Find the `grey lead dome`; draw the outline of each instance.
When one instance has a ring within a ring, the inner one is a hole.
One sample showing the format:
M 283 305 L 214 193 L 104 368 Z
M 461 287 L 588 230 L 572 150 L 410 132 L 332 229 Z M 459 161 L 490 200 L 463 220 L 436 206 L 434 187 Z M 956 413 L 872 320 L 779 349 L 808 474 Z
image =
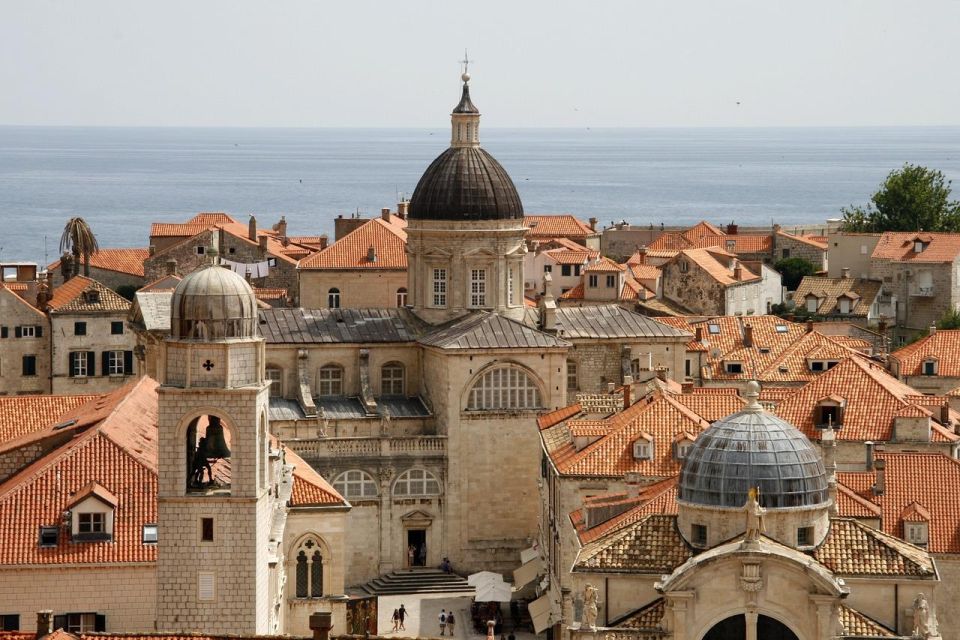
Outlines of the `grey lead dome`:
M 805 507 L 826 504 L 829 499 L 826 473 L 820 455 L 812 443 L 791 424 L 765 411 L 754 401 L 744 410 L 717 421 L 697 438 L 684 459 L 680 477 L 678 499 L 689 504 L 720 507 L 743 507 L 750 487 L 759 487 L 759 500 L 761 505 L 768 508 Z
M 211 265 L 188 274 L 176 287 L 171 304 L 171 328 L 173 337 L 177 339 L 218 340 L 228 338 L 249 338 L 258 336 L 258 316 L 256 295 L 244 278 L 230 270 L 219 266 Z

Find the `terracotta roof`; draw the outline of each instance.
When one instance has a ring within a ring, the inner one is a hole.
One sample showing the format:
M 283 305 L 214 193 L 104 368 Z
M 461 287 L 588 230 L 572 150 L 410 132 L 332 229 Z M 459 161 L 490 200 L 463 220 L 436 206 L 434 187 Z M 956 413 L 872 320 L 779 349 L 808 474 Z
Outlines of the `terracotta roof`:
M 200 223 L 152 223 L 150 233 L 150 237 L 175 237 L 190 238 L 218 223 Z
M 563 300 L 582 300 L 584 297 L 584 286 L 582 282 L 574 287 L 561 294 L 558 299 Z
M 960 234 L 944 233 L 885 232 L 881 236 L 871 256 L 872 259 L 922 263 L 940 263 L 953 262 L 960 253 Z M 921 253 L 914 252 L 915 242 L 918 238 L 929 243 Z
M 773 245 L 773 237 L 768 234 L 733 234 L 735 235 L 708 236 L 694 242 L 692 248 L 719 248 L 733 254 L 748 254 L 771 253 Z
M 590 272 L 602 272 L 617 273 L 625 271 L 626 267 L 617 263 L 606 256 L 600 258 L 586 267 L 585 271 Z
M 143 262 L 149 255 L 149 250 L 145 248 L 102 248 L 90 256 L 90 267 L 142 277 L 144 276 L 144 269 Z M 60 269 L 60 259 L 46 267 L 51 271 Z
M 678 476 L 674 475 L 658 482 L 653 483 L 640 488 L 637 497 L 630 499 L 635 505 L 606 521 L 600 523 L 588 529 L 583 514 L 583 509 L 578 509 L 569 515 L 576 531 L 581 544 L 587 544 L 609 533 L 631 525 L 651 515 L 675 515 L 679 512 L 676 500 Z
M 877 637 L 896 637 L 895 633 L 878 622 L 860 612 L 853 609 L 843 604 L 838 606 L 838 620 L 843 628 L 844 636 L 876 638 Z
M 954 377 L 960 377 L 960 330 L 942 330 L 938 329 L 934 333 L 923 338 L 892 353 L 890 357 L 899 363 L 899 376 L 916 376 L 923 375 L 923 362 L 929 358 L 933 357 L 937 359 L 937 376 Z
M 42 430 L 61 421 L 59 417 L 97 397 L 93 395 L 64 396 L 60 395 L 36 395 L 34 396 L 0 396 L 0 448 L 9 442 Z
M 735 258 L 732 254 L 715 249 L 689 249 L 681 251 L 674 260 L 688 259 L 700 267 L 703 271 L 717 282 L 725 286 L 735 285 L 758 280 L 761 278 L 741 264 L 739 280 L 735 277 L 734 270 L 729 267 L 729 260 Z
M 174 291 L 182 279 L 183 278 L 177 275 L 166 275 L 149 283 L 137 290 L 137 293 Z
M 802 235 L 798 235 L 790 234 L 781 230 L 776 232 L 776 235 L 782 237 L 800 242 L 824 251 L 828 249 L 826 237 L 822 236 Z
M 581 237 L 597 234 L 589 226 L 570 214 L 557 214 L 553 215 L 524 215 L 524 224 L 528 227 L 527 236 L 564 237 Z
M 818 299 L 817 314 L 822 315 L 838 315 L 856 317 L 863 317 L 867 316 L 882 287 L 882 282 L 878 280 L 865 280 L 857 278 L 834 278 L 815 276 L 806 276 L 801 281 L 794 295 L 794 300 L 806 310 L 806 297 L 813 295 Z M 849 314 L 841 314 L 839 304 L 839 298 L 845 294 L 851 301 Z
M 262 288 L 252 287 L 255 295 L 258 300 L 286 300 L 288 292 L 287 289 L 279 288 Z
M 957 442 L 960 438 L 938 423 L 939 415 L 935 415 L 918 402 L 928 402 L 924 397 L 917 398 L 917 391 L 889 375 L 883 368 L 860 357 L 845 358 L 831 369 L 823 373 L 791 395 L 781 400 L 776 409 L 777 415 L 795 426 L 811 439 L 820 439 L 820 431 L 814 423 L 814 409 L 821 399 L 831 396 L 840 397 L 844 402 L 841 427 L 835 430 L 837 440 L 856 441 L 889 441 L 893 439 L 895 418 L 899 416 L 932 417 L 931 441 L 936 442 Z
M 879 506 L 862 497 L 852 489 L 841 483 L 838 483 L 837 490 L 837 510 L 840 516 L 861 519 L 878 519 L 882 517 L 882 511 Z
M 646 279 L 653 280 L 660 278 L 661 274 L 660 268 L 652 265 L 642 264 L 632 264 L 628 262 L 628 273 L 634 278 L 640 280 Z
M 17 283 L 8 283 L 4 284 L 0 283 L 0 296 L 9 296 L 12 303 L 30 311 L 37 316 L 37 320 L 46 320 L 46 315 L 32 304 L 16 293 L 16 290 L 11 286 Z
M 871 489 L 876 480 L 876 472 L 839 472 L 837 476 L 840 483 L 882 510 L 882 528 L 888 535 L 904 538 L 903 522 L 929 521 L 927 550 L 933 553 L 960 553 L 960 504 L 953 491 L 945 491 L 943 487 L 953 487 L 960 479 L 960 461 L 940 453 L 924 452 L 877 452 L 876 457 L 885 461 L 884 493 L 877 497 Z
M 598 251 L 584 249 L 578 250 L 563 248 L 558 248 L 545 251 L 544 254 L 546 255 L 557 264 L 579 264 L 581 265 L 586 264 L 591 260 L 596 259 L 599 255 Z
M 695 554 L 679 534 L 675 516 L 655 514 L 647 516 L 629 526 L 614 531 L 582 547 L 573 566 L 574 572 L 628 573 L 662 574 L 671 572 Z
M 706 237 L 719 236 L 724 236 L 726 233 L 716 226 L 706 221 L 701 221 L 681 233 L 683 237 L 692 242 L 699 240 Z
M 157 522 L 156 504 L 157 486 L 157 383 L 147 377 L 123 387 L 125 393 L 113 396 L 109 409 L 100 406 L 94 401 L 76 411 L 79 420 L 102 418 L 94 425 L 0 484 L 0 537 L 5 541 L 0 547 L 0 563 L 7 565 L 25 564 L 151 562 L 156 560 L 156 545 L 142 543 L 142 525 Z M 63 512 L 79 492 L 85 490 L 94 481 L 117 498 L 112 541 L 72 542 L 61 526 Z M 61 531 L 57 547 L 40 547 L 38 543 L 39 526 L 59 526 Z
M 321 269 L 396 269 L 403 270 L 407 269 L 405 220 L 396 216 L 392 216 L 389 224 L 381 218 L 375 218 L 366 222 L 338 240 L 327 248 L 306 258 L 299 263 L 299 268 L 304 270 Z M 371 246 L 374 250 L 374 261 L 368 259 Z
M 91 313 L 114 312 L 127 312 L 132 303 L 104 285 L 92 279 L 82 276 L 75 276 L 67 282 L 54 289 L 52 297 L 48 304 L 51 313 Z M 99 302 L 87 302 L 82 294 L 91 291 L 99 291 Z
M 665 598 L 661 597 L 644 606 L 610 622 L 608 626 L 615 628 L 624 628 L 640 630 L 661 630 L 660 621 L 662 620 L 666 610 L 665 603 Z
M 290 507 L 321 506 L 350 506 L 345 498 L 291 448 L 285 448 L 285 456 L 287 463 L 294 466 L 292 491 L 289 503 Z
M 693 243 L 681 234 L 677 233 L 668 232 L 661 235 L 647 246 L 647 255 L 650 256 L 652 252 L 660 253 L 661 252 L 674 252 L 693 247 Z
M 540 415 L 537 419 L 538 428 L 541 430 L 548 428 L 567 420 L 583 412 L 579 403 L 574 404 L 549 412 Z
M 920 548 L 852 519 L 832 518 L 829 532 L 823 542 L 813 553 L 813 557 L 835 573 L 845 576 L 895 576 L 932 577 L 937 574 L 930 554 Z
M 190 219 L 187 224 L 203 224 L 207 225 L 230 224 L 238 224 L 237 220 L 225 212 L 200 212 Z
M 745 400 L 739 396 L 736 388 L 722 388 L 704 388 L 694 389 L 694 393 L 683 393 L 672 395 L 674 399 L 708 422 L 713 422 L 743 409 L 745 405 Z

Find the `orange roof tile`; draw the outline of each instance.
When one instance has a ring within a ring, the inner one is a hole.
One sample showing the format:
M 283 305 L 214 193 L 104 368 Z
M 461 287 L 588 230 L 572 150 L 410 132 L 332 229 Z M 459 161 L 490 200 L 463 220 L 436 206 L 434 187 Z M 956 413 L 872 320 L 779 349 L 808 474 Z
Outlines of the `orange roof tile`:
M 64 284 L 54 289 L 52 298 L 48 303 L 48 307 L 52 313 L 85 313 L 124 312 L 129 310 L 131 302 L 122 297 L 104 285 L 92 279 L 82 276 L 75 276 Z M 81 294 L 90 291 L 97 291 L 99 295 L 99 302 L 87 302 Z
M 524 223 L 528 228 L 527 237 L 539 236 L 553 238 L 560 237 L 582 237 L 596 234 L 589 226 L 570 214 L 557 214 L 553 215 L 524 215 Z
M 292 491 L 289 503 L 291 507 L 318 506 L 345 506 L 349 504 L 342 495 L 305 461 L 291 449 L 287 448 L 285 452 L 286 461 L 294 466 Z
M 919 234 L 915 232 L 885 232 L 881 236 L 871 256 L 872 259 L 922 263 L 940 263 L 953 262 L 960 254 L 960 234 L 950 233 L 927 233 Z M 916 239 L 924 240 L 928 243 L 924 250 L 918 254 L 914 251 Z
M 38 319 L 46 320 L 46 315 L 29 302 L 16 293 L 16 289 L 10 285 L 16 284 L 14 283 L 8 283 L 4 284 L 0 283 L 0 296 L 9 296 L 12 303 L 30 311 L 37 316 Z
M 673 399 L 682 404 L 708 422 L 713 422 L 743 409 L 745 405 L 745 400 L 739 396 L 736 388 L 724 388 L 707 388 L 695 389 L 693 393 L 684 393 L 672 395 Z
M 862 497 L 853 490 L 841 483 L 837 484 L 837 510 L 840 516 L 855 518 L 859 518 L 878 519 L 882 517 L 882 511 L 879 506 Z
M 568 420 L 582 412 L 581 406 L 578 402 L 573 404 L 541 415 L 537 418 L 538 429 L 542 430 Z
M 931 577 L 936 575 L 936 570 L 932 559 L 928 553 L 899 539 L 852 519 L 832 518 L 828 535 L 823 542 L 811 555 L 832 571 L 843 576 L 898 576 Z
M 916 376 L 923 375 L 923 362 L 931 357 L 937 359 L 937 376 L 960 377 L 960 330 L 942 330 L 938 329 L 934 333 L 923 338 L 892 353 L 890 357 L 898 363 L 900 376 Z
M 37 395 L 33 396 L 0 396 L 0 446 L 12 441 L 47 428 L 61 421 L 59 417 L 99 396 L 93 395 L 78 395 L 74 396 L 56 395 Z
M 642 264 L 630 264 L 628 260 L 628 273 L 635 279 L 641 280 L 645 279 L 652 280 L 656 280 L 661 276 L 661 272 L 660 268 L 652 265 Z
M 820 315 L 839 315 L 855 317 L 866 317 L 880 292 L 883 283 L 878 280 L 865 280 L 857 278 L 834 278 L 815 276 L 806 276 L 801 281 L 794 295 L 797 304 L 806 308 L 806 300 L 808 296 L 815 296 L 818 300 L 816 313 Z M 842 295 L 851 299 L 850 310 L 847 314 L 840 314 L 839 299 Z
M 561 294 L 558 299 L 563 300 L 578 300 L 584 298 L 584 286 L 582 282 L 574 287 Z
M 693 551 L 680 536 L 675 516 L 658 514 L 648 515 L 629 526 L 623 527 L 585 545 L 580 551 L 574 564 L 574 571 L 613 573 L 631 572 L 659 574 L 669 573 L 694 555 Z
M 687 249 L 680 252 L 673 260 L 680 260 L 685 257 L 696 264 L 707 274 L 719 283 L 726 286 L 735 285 L 760 279 L 760 277 L 741 264 L 740 278 L 735 278 L 735 271 L 728 266 L 728 260 L 736 257 L 724 251 L 713 249 L 697 248 L 699 249 Z
M 617 273 L 625 271 L 626 267 L 617 263 L 609 258 L 603 256 L 586 267 L 585 271 L 590 272 L 604 272 Z
M 149 255 L 149 250 L 145 248 L 102 248 L 90 256 L 90 267 L 142 277 L 144 276 L 144 261 Z M 51 271 L 60 269 L 60 259 L 46 267 Z
M 720 248 L 731 254 L 748 254 L 771 253 L 773 245 L 772 236 L 767 234 L 736 234 L 732 235 L 713 236 L 705 237 L 693 243 L 693 248 Z
M 652 252 L 675 252 L 693 247 L 693 243 L 681 234 L 677 233 L 668 232 L 661 235 L 647 246 L 647 255 L 650 256 Z
M 824 236 L 798 235 L 790 234 L 781 230 L 776 232 L 778 236 L 797 241 L 822 250 L 827 250 L 827 238 Z
M 703 238 L 708 237 L 722 236 L 727 235 L 720 228 L 706 221 L 702 220 L 682 233 L 683 237 L 692 242 L 695 242 Z
M 225 212 L 200 212 L 190 219 L 187 224 L 203 224 L 208 225 L 231 224 L 237 224 L 240 222 Z
M 158 279 L 151 282 L 140 288 L 137 292 L 148 292 L 173 291 L 182 279 L 182 277 L 175 275 L 165 275 Z
M 609 533 L 633 524 L 647 516 L 656 514 L 675 515 L 679 512 L 676 499 L 678 476 L 674 475 L 654 483 L 641 487 L 636 497 L 631 500 L 637 505 L 612 518 L 588 529 L 581 509 L 570 514 L 570 518 L 576 530 L 581 544 L 587 544 Z
M 393 215 L 389 224 L 381 218 L 373 219 L 361 225 L 325 249 L 300 261 L 298 268 L 303 270 L 326 269 L 386 269 L 405 270 L 407 266 L 405 221 Z M 375 259 L 369 261 L 369 251 L 373 246 Z
M 587 264 L 590 260 L 594 260 L 599 256 L 599 252 L 584 249 L 578 250 L 563 248 L 549 249 L 544 253 L 552 259 L 557 264 Z

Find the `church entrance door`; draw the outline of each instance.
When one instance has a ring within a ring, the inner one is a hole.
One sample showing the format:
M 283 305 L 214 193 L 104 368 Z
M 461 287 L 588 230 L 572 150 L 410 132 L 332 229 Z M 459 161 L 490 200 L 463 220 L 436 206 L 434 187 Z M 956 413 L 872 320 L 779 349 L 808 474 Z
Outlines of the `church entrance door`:
M 704 636 L 703 640 L 743 640 L 747 637 L 745 616 L 741 614 L 727 618 L 716 625 Z M 757 622 L 757 632 L 755 636 L 758 640 L 798 640 L 797 636 L 787 627 L 776 619 L 759 614 Z
M 408 567 L 425 566 L 427 554 L 426 543 L 426 529 L 407 529 L 407 563 Z

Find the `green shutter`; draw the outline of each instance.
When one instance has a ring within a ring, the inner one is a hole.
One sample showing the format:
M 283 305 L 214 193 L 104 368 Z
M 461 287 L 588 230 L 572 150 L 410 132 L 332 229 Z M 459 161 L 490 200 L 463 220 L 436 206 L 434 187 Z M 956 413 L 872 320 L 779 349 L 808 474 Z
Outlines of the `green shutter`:
M 79 352 L 68 352 L 68 362 L 69 376 L 74 378 L 77 374 L 76 361 L 75 354 Z
M 43 328 L 40 324 L 35 327 L 35 333 L 36 337 L 42 337 L 43 335 Z
M 123 360 L 124 372 L 125 375 L 131 375 L 134 373 L 133 366 L 133 351 L 128 350 L 124 352 L 124 356 Z
M 109 361 L 110 351 L 105 351 L 101 353 L 101 365 L 102 363 L 101 372 L 102 375 L 108 375 L 110 371 L 109 365 Z
M 87 374 L 90 378 L 96 375 L 95 367 L 96 361 L 95 352 L 89 351 L 91 352 L 87 352 L 87 367 L 88 369 Z

